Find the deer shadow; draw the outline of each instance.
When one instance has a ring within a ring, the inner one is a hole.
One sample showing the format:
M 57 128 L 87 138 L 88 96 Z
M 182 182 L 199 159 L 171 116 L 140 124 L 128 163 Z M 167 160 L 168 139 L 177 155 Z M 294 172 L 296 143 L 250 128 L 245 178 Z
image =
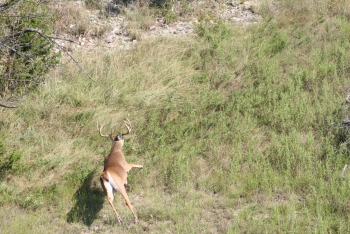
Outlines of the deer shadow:
M 76 201 L 74 205 L 67 215 L 67 222 L 71 223 L 76 222 L 82 222 L 89 227 L 97 217 L 98 212 L 102 209 L 105 198 L 103 191 L 96 186 L 91 184 L 95 174 L 95 170 L 90 172 L 86 178 L 85 178 L 84 182 L 81 187 L 77 190 L 74 196 Z

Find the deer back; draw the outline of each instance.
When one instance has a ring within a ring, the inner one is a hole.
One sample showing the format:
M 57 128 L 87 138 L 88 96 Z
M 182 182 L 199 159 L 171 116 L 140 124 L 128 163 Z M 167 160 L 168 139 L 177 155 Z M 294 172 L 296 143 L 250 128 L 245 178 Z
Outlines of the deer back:
M 127 163 L 124 155 L 122 151 L 122 148 L 124 141 L 114 141 L 110 153 L 105 159 L 104 164 L 104 170 L 110 169 L 115 170 L 121 167 L 125 170 L 123 171 L 127 171 L 127 167 L 128 163 Z

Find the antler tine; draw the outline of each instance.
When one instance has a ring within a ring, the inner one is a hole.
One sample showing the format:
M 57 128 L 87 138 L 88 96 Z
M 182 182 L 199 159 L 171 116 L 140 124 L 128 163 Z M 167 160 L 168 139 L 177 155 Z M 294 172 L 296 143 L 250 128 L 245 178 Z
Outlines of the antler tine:
M 131 123 L 129 119 L 125 118 L 124 123 L 126 127 L 128 130 L 129 131 L 121 135 L 127 135 L 131 132 L 132 128 Z
M 104 126 L 103 124 L 100 128 L 97 120 L 97 130 L 99 130 L 99 133 L 101 137 L 108 137 L 109 139 L 109 135 L 106 135 L 102 134 L 102 129 Z

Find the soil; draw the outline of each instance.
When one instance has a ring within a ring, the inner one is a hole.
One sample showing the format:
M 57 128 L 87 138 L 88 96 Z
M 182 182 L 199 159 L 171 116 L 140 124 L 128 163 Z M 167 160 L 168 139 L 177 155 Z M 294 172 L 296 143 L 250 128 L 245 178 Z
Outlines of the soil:
M 122 7 L 111 2 L 106 2 L 106 6 L 102 18 L 100 10 L 87 10 L 83 1 L 74 1 L 74 7 L 77 12 L 83 12 L 88 19 L 89 30 L 77 36 L 67 33 L 60 33 L 60 37 L 73 39 L 76 43 L 73 44 L 62 40 L 57 41 L 59 44 L 70 51 L 79 48 L 92 49 L 98 46 L 121 49 L 130 49 L 140 40 L 153 36 L 167 35 L 180 36 L 187 36 L 195 34 L 194 27 L 198 22 L 197 16 L 190 19 L 179 19 L 178 21 L 167 24 L 164 18 L 156 18 L 150 23 L 147 29 L 138 31 L 138 37 L 129 32 L 128 23 L 125 16 L 121 12 L 133 11 L 134 8 L 132 4 Z M 253 23 L 262 19 L 261 16 L 255 13 L 254 8 L 255 1 L 230 1 L 224 4 L 217 3 L 199 0 L 189 3 L 192 9 L 200 8 L 203 13 L 204 17 L 209 15 L 215 18 L 209 21 L 213 23 L 219 20 L 223 20 L 230 24 L 240 24 L 244 25 Z M 75 27 L 80 27 L 76 24 L 71 24 L 66 26 L 73 31 Z M 98 37 L 96 31 L 102 28 L 106 31 Z M 180 2 L 174 4 L 172 11 L 176 12 Z

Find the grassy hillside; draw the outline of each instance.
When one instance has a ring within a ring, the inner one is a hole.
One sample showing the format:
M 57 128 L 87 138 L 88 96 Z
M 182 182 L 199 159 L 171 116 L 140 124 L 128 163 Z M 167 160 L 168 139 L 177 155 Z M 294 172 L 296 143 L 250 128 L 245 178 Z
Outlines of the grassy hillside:
M 350 52 L 350 10 L 345 1 L 325 1 L 316 5 L 313 1 L 281 1 L 274 4 L 265 1 L 258 9 L 264 20 L 258 23 L 244 26 L 201 22 L 196 29 L 198 37 L 162 37 L 143 40 L 132 50 L 118 51 L 99 49 L 92 51 L 75 51 L 74 55 L 99 83 L 108 88 L 108 92 L 91 81 L 71 62 L 51 72 L 49 81 L 36 93 L 30 96 L 22 106 L 14 110 L 1 109 L 0 120 L 0 208 L 0 233 L 7 233 L 161 233 L 346 233 L 350 231 L 349 219 L 350 207 L 349 197 L 350 185 L 349 178 L 341 176 L 342 168 L 349 160 L 344 131 L 336 125 L 343 117 L 344 98 L 349 84 Z M 140 225 L 133 225 L 133 218 L 120 195 L 116 193 L 114 205 L 126 223 L 119 225 L 112 210 L 105 197 L 99 183 L 103 160 L 110 150 L 110 142 L 100 137 L 96 129 L 96 121 L 106 124 L 105 130 L 123 131 L 122 119 L 126 117 L 131 120 L 134 132 L 126 140 L 124 152 L 128 161 L 145 165 L 143 170 L 133 169 L 129 174 L 129 197 L 140 219 Z

